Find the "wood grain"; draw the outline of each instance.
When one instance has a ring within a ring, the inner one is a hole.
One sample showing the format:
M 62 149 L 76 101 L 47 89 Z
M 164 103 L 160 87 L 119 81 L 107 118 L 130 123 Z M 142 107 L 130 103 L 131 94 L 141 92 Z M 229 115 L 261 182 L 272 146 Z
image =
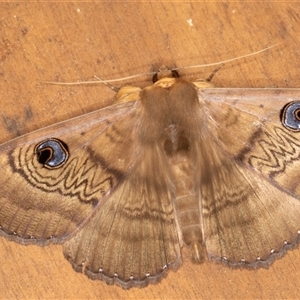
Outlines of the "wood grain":
M 21 134 L 101 108 L 113 102 L 114 93 L 104 85 L 74 86 L 58 86 L 45 84 L 41 81 L 80 81 L 92 79 L 94 75 L 108 79 L 154 71 L 163 63 L 171 67 L 215 62 L 250 53 L 274 44 L 281 43 L 276 47 L 257 56 L 226 64 L 216 75 L 213 81 L 215 85 L 223 87 L 281 87 L 285 88 L 300 87 L 299 72 L 300 66 L 299 53 L 300 7 L 295 3 L 244 3 L 224 1 L 220 2 L 200 2 L 178 3 L 158 2 L 140 3 L 136 2 L 112 3 L 1 3 L 0 34 L 0 120 L 0 142 L 4 142 Z M 1 263 L 0 272 L 0 298 L 13 299 L 45 298 L 136 299 L 170 299 L 174 298 L 205 299 L 228 299 L 297 298 L 300 292 L 300 248 L 289 252 L 268 269 L 250 270 L 233 270 L 225 266 L 209 262 L 199 266 L 193 265 L 185 254 L 183 264 L 177 272 L 170 271 L 161 283 L 141 290 L 137 289 L 126 291 L 114 286 L 109 286 L 102 282 L 89 280 L 86 276 L 75 272 L 63 256 L 60 244 L 42 248 L 35 246 L 22 246 L 0 238 Z M 204 69 L 184 70 L 180 73 L 191 79 L 208 77 L 213 69 L 208 67 Z M 146 76 L 125 82 L 143 87 L 150 84 L 151 79 Z

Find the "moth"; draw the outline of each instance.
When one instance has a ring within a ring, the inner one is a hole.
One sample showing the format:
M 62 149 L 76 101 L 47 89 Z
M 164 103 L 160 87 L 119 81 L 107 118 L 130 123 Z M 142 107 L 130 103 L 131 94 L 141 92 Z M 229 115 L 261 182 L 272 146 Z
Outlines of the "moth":
M 125 288 L 140 287 L 159 281 L 169 268 L 177 268 L 181 263 L 181 247 L 188 247 L 191 258 L 194 262 L 199 263 L 210 260 L 224 263 L 232 267 L 244 267 L 248 268 L 265 267 L 298 243 L 300 231 L 300 89 L 247 89 L 215 88 L 210 82 L 193 82 L 179 78 L 175 72 L 164 70 L 158 73 L 158 81 L 144 89 L 126 86 L 119 91 L 114 105 L 22 136 L 0 145 L 0 231 L 2 236 L 22 244 L 35 244 L 43 246 L 53 243 L 62 243 L 64 255 L 76 271 L 85 273 L 89 278 L 103 280 L 109 284 L 115 284 Z

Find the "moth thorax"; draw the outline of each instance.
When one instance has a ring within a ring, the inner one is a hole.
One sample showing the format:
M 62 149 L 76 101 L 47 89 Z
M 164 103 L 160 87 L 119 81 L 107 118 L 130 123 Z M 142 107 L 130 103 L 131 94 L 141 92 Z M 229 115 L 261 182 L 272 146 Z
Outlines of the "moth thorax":
M 165 138 L 163 147 L 166 154 L 166 155 L 171 157 L 177 153 L 183 152 L 183 155 L 189 155 L 188 153 L 190 149 L 190 142 L 188 138 L 186 136 L 184 131 L 179 129 L 177 125 L 173 124 L 164 129 L 165 133 Z

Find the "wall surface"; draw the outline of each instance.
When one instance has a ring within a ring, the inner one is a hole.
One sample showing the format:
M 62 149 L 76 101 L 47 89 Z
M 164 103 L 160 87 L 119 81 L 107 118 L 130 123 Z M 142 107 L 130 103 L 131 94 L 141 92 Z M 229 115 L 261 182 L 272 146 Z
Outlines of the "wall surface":
M 113 103 L 114 92 L 103 85 L 80 85 L 76 86 L 43 84 L 43 81 L 80 81 L 91 80 L 95 74 L 105 80 L 154 71 L 162 64 L 175 67 L 216 62 L 247 54 L 278 43 L 276 47 L 257 55 L 227 63 L 215 76 L 213 81 L 216 86 L 249 88 L 262 87 L 300 88 L 299 72 L 300 68 L 299 52 L 300 8 L 298 3 L 225 1 L 219 2 L 153 2 L 144 3 L 132 2 L 74 3 L 0 3 L 0 143 L 5 142 L 21 134 L 98 109 Z M 61 245 L 53 245 L 42 248 L 37 246 L 23 246 L 0 237 L 1 266 L 0 271 L 0 298 L 13 299 L 87 298 L 94 299 L 253 299 L 298 298 L 300 293 L 300 248 L 289 252 L 268 269 L 248 270 L 232 269 L 209 261 L 199 266 L 192 264 L 186 254 L 183 258 L 183 264 L 176 272 L 170 271 L 160 283 L 146 288 L 126 290 L 97 281 L 93 281 L 81 274 L 75 272 L 63 256 Z M 215 67 L 207 67 L 203 69 L 181 70 L 181 75 L 191 79 L 208 77 Z M 144 76 L 125 81 L 125 83 L 144 87 L 151 84 L 151 77 Z

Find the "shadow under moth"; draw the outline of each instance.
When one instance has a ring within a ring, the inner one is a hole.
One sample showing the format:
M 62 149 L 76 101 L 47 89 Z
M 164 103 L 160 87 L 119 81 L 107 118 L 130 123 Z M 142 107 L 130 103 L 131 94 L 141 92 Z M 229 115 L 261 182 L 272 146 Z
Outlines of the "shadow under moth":
M 76 271 L 85 273 L 89 278 L 103 280 L 110 284 L 116 284 L 124 288 L 141 287 L 158 281 L 169 268 L 177 268 L 181 262 L 181 247 L 189 247 L 191 257 L 197 264 L 207 260 L 222 262 L 230 266 L 252 268 L 268 266 L 273 260 L 298 243 L 300 231 L 300 102 L 299 89 L 247 89 L 215 88 L 208 82 L 192 82 L 172 76 L 173 72 L 165 71 L 158 73 L 159 78 L 154 84 L 143 89 L 128 86 L 120 89 L 114 105 L 25 135 L 0 145 L 0 232 L 4 237 L 22 244 L 46 245 L 52 243 L 63 243 L 63 253 Z

